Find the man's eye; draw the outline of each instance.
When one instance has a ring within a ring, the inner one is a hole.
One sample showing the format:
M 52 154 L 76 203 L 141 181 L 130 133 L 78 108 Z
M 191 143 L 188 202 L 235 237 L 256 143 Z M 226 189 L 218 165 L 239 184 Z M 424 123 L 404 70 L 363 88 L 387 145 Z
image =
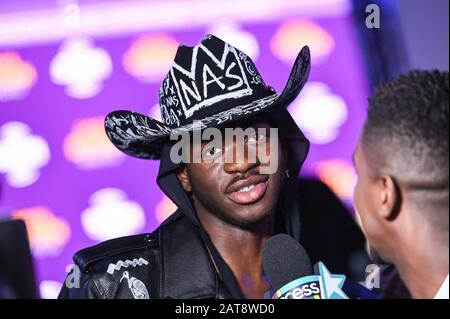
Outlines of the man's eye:
M 247 142 L 252 143 L 260 143 L 264 142 L 266 138 L 266 134 L 264 133 L 257 133 L 248 137 Z
M 203 155 L 206 156 L 214 156 L 220 153 L 221 151 L 221 149 L 215 146 L 211 146 L 203 150 Z

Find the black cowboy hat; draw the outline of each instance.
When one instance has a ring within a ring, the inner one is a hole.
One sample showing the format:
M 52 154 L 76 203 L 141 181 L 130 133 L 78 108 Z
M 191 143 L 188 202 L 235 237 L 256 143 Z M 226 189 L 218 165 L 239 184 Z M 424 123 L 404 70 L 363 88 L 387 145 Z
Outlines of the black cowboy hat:
M 179 46 L 172 66 L 162 83 L 159 92 L 160 109 L 163 122 L 158 121 L 145 115 L 125 110 L 115 111 L 107 115 L 105 119 L 105 127 L 107 135 L 113 144 L 120 150 L 135 157 L 149 159 L 158 159 L 161 155 L 161 149 L 172 132 L 179 129 L 190 131 L 194 129 L 194 120 L 197 128 L 214 127 L 245 118 L 269 110 L 280 108 L 281 113 L 287 113 L 286 106 L 298 96 L 308 77 L 310 68 L 310 52 L 307 46 L 302 48 L 295 61 L 286 85 L 280 94 L 276 93 L 274 89 L 265 84 L 251 59 L 247 55 L 213 35 L 206 35 L 200 44 L 193 47 L 183 45 Z M 300 136 L 304 136 L 297 127 Z

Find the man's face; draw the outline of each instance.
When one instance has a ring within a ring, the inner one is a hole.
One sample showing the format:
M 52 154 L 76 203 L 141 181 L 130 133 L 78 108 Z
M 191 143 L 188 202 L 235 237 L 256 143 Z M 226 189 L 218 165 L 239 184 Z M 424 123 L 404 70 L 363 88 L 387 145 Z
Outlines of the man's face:
M 276 138 L 276 143 L 279 143 L 278 136 L 270 136 L 271 125 L 265 120 L 251 123 L 239 123 L 234 126 L 244 128 L 254 128 L 257 134 L 246 138 L 245 143 L 246 155 L 249 148 L 255 148 L 264 150 L 270 161 L 276 161 L 278 164 L 274 173 L 270 174 L 261 173 L 261 168 L 268 164 L 267 159 L 263 164 L 257 150 L 256 160 L 248 161 L 248 157 L 244 155 L 244 160 L 238 160 L 232 156 L 233 161 L 223 161 L 228 152 L 237 150 L 236 140 L 230 141 L 224 141 L 219 145 L 211 147 L 206 141 L 192 146 L 193 152 L 201 151 L 203 155 L 210 156 L 214 161 L 186 164 L 184 171 L 188 180 L 182 183 L 185 190 L 192 193 L 194 204 L 199 205 L 205 210 L 225 222 L 238 227 L 245 228 L 252 226 L 266 217 L 270 216 L 275 207 L 285 174 L 285 156 L 280 144 L 277 144 L 277 150 L 271 150 L 270 139 Z M 265 128 L 265 134 L 258 134 L 258 128 Z
M 370 153 L 364 151 L 360 141 L 354 154 L 354 163 L 358 177 L 354 192 L 354 203 L 360 223 L 367 240 L 367 246 L 368 252 L 372 260 L 377 263 L 382 264 L 387 263 L 383 257 L 383 246 L 384 240 L 382 224 L 378 213 L 379 207 L 380 189 L 375 171 L 370 166 Z

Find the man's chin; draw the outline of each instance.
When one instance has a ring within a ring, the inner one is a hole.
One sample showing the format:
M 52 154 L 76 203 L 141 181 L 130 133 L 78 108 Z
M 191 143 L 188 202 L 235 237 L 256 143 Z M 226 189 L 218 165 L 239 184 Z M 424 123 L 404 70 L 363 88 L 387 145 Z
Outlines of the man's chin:
M 268 218 L 272 218 L 273 210 L 269 208 L 260 206 L 254 207 L 242 206 L 238 209 L 233 211 L 229 210 L 227 214 L 221 214 L 220 219 L 229 224 L 243 229 L 251 229 L 267 221 Z
M 366 250 L 371 260 L 376 264 L 381 265 L 385 265 L 390 264 L 387 260 L 383 258 L 381 254 L 367 242 L 366 243 Z
M 251 229 L 258 225 L 262 222 L 267 219 L 269 214 L 263 214 L 263 215 L 251 217 L 249 216 L 245 216 L 234 217 L 228 216 L 224 218 L 226 222 L 236 227 L 238 227 L 244 229 Z

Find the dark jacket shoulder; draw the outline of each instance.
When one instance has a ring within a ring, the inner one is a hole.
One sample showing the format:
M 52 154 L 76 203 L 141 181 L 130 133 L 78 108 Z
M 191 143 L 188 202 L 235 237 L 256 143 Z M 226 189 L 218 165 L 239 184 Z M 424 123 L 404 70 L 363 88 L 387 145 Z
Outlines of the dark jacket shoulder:
M 144 251 L 148 249 L 158 249 L 158 236 L 154 233 L 149 233 L 147 234 L 143 234 L 112 239 L 98 244 L 94 246 L 83 249 L 77 252 L 73 257 L 75 264 L 79 266 L 82 271 L 87 271 L 98 268 L 97 266 L 105 261 L 113 261 L 117 255 L 120 259 L 128 254 L 134 254 L 140 251 Z
M 75 265 L 74 269 L 68 276 L 59 297 L 64 298 L 100 298 L 104 299 L 117 298 L 133 298 L 137 299 L 154 298 L 228 298 L 229 294 L 220 279 L 210 259 L 208 252 L 199 235 L 198 230 L 189 219 L 178 211 L 162 224 L 152 233 L 126 237 L 110 240 L 77 252 L 74 257 Z
M 152 233 L 130 236 L 109 240 L 88 248 L 81 250 L 74 255 L 75 264 L 64 283 L 59 298 L 83 299 L 100 298 L 98 299 L 121 298 L 146 299 L 159 296 L 159 245 L 157 232 Z

